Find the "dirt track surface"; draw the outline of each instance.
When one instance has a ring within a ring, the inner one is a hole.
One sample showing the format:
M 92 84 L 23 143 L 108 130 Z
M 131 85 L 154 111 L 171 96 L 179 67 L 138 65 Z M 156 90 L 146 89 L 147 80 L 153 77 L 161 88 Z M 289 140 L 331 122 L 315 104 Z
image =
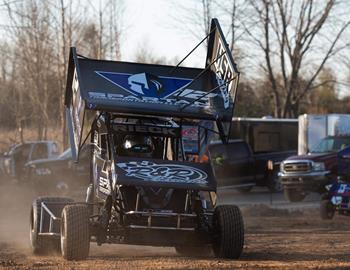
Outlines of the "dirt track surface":
M 69 262 L 65 261 L 58 255 L 53 254 L 49 256 L 33 256 L 30 252 L 28 235 L 29 219 L 29 209 L 31 202 L 35 195 L 32 191 L 25 191 L 13 185 L 7 186 L 1 185 L 0 190 L 0 269 L 350 269 L 350 218 L 337 216 L 331 221 L 320 221 L 317 209 L 295 210 L 291 212 L 285 209 L 273 210 L 265 206 L 243 207 L 246 231 L 245 247 L 241 258 L 235 261 L 219 259 L 212 257 L 204 257 L 191 258 L 177 255 L 173 248 L 160 248 L 137 246 L 115 245 L 104 245 L 98 248 L 95 244 L 91 244 L 90 256 L 87 261 Z

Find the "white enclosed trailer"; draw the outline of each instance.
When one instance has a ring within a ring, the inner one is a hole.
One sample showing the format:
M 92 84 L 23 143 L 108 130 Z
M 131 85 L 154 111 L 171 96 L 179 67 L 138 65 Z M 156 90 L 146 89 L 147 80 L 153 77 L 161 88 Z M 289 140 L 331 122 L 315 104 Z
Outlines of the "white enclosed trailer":
M 350 135 L 350 114 L 329 114 L 319 115 L 307 114 L 299 115 L 298 149 L 298 154 L 300 155 L 308 153 L 311 148 L 315 147 L 319 143 L 321 139 L 327 136 L 346 135 Z

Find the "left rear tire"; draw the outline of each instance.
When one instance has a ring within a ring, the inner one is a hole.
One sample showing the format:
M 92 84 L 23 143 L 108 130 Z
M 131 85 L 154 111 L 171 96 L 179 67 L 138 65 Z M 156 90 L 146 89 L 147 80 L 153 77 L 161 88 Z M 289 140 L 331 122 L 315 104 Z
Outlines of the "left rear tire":
M 41 220 L 41 211 L 42 205 L 41 207 L 42 202 L 64 204 L 73 202 L 73 200 L 69 198 L 63 197 L 39 197 L 33 201 L 30 214 L 30 241 L 32 252 L 35 254 L 40 255 L 48 253 L 49 251 L 53 251 L 58 252 L 60 249 L 60 243 L 59 238 L 57 239 L 49 236 L 44 236 L 40 235 L 40 225 L 42 222 L 42 228 L 44 232 L 47 232 L 49 227 L 49 222 L 50 222 L 48 214 L 43 214 L 43 220 Z

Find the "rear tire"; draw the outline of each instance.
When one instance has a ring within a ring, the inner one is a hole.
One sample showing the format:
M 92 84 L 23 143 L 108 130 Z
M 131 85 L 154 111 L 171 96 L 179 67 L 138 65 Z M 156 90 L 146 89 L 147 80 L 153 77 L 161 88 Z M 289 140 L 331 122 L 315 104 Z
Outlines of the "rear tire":
M 242 216 L 240 209 L 236 206 L 232 205 L 222 205 L 215 208 L 213 218 L 213 239 L 212 244 L 214 253 L 216 257 L 223 258 L 235 259 L 239 258 L 242 252 L 244 243 L 244 224 Z
M 291 202 L 299 202 L 303 200 L 306 196 L 306 194 L 301 191 L 294 189 L 290 189 L 284 188 L 284 195 L 285 199 Z
M 327 200 L 322 200 L 320 204 L 320 216 L 322 220 L 329 220 L 333 219 L 335 212 L 335 208 L 331 201 Z
M 45 254 L 51 251 L 58 252 L 60 249 L 60 243 L 59 239 L 56 239 L 52 237 L 46 237 L 39 235 L 41 219 L 41 202 L 56 203 L 70 203 L 74 201 L 70 198 L 62 197 L 40 197 L 34 200 L 31 208 L 30 219 L 30 240 L 31 248 L 33 253 L 39 255 Z M 42 226 L 44 230 L 48 229 L 49 223 L 49 217 L 45 214 Z
M 90 242 L 89 225 L 89 209 L 87 205 L 69 205 L 64 208 L 62 212 L 61 225 L 61 247 L 62 255 L 65 259 L 70 260 L 82 260 L 87 258 L 89 253 Z

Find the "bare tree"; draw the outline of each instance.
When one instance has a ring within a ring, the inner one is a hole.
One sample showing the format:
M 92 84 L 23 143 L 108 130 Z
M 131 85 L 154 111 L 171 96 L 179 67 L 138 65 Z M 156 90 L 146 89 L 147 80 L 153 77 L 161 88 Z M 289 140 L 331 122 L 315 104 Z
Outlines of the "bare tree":
M 5 3 L 7 7 L 11 25 L 11 37 L 15 45 L 14 55 L 12 61 L 17 64 L 15 65 L 17 75 L 15 89 L 19 99 L 19 106 L 23 107 L 23 104 L 30 104 L 30 114 L 27 110 L 17 117 L 18 125 L 22 127 L 22 122 L 30 118 L 32 123 L 36 125 L 39 139 L 47 138 L 47 128 L 49 124 L 49 102 L 51 95 L 56 89 L 52 84 L 55 74 L 51 73 L 51 64 L 54 59 L 52 37 L 50 30 L 50 11 L 46 2 L 32 0 L 32 1 L 17 3 L 13 6 L 9 4 Z
M 153 64 L 168 65 L 176 65 L 179 61 L 180 60 L 176 58 L 172 59 L 168 59 L 162 56 L 158 56 L 154 54 L 154 53 L 148 45 L 146 41 L 139 46 L 135 56 L 135 61 L 141 63 Z
M 176 23 L 176 28 L 181 28 L 182 31 L 188 32 L 197 39 L 200 40 L 205 36 L 207 36 L 210 32 L 210 26 L 214 11 L 213 6 L 215 0 L 193 0 L 187 1 L 184 5 L 180 5 L 178 1 L 174 1 L 173 4 L 174 8 L 178 11 L 174 13 L 177 16 L 173 18 Z
M 228 40 L 229 47 L 234 56 L 235 60 L 239 62 L 245 58 L 250 57 L 248 53 L 241 49 L 241 46 L 244 47 L 244 37 L 246 32 L 246 28 L 248 28 L 249 22 L 251 19 L 247 14 L 248 5 L 246 1 L 242 0 L 238 0 L 222 1 L 217 0 L 214 2 L 218 12 L 224 15 L 219 17 L 223 18 L 223 21 L 224 26 L 227 30 L 227 34 L 224 36 L 227 36 Z
M 264 61 L 260 62 L 260 66 L 269 79 L 271 89 L 274 101 L 275 110 L 274 115 L 280 117 L 294 117 L 298 115 L 300 103 L 311 90 L 315 88 L 316 79 L 327 62 L 335 55 L 348 46 L 342 39 L 349 27 L 350 22 L 347 16 L 338 16 L 337 11 L 341 10 L 341 2 L 333 0 L 325 2 L 306 0 L 297 1 L 281 0 L 272 1 L 266 0 L 255 1 L 251 0 L 250 4 L 252 8 L 251 18 L 258 18 L 252 24 L 256 25 L 255 29 L 246 28 L 251 39 L 264 56 Z

